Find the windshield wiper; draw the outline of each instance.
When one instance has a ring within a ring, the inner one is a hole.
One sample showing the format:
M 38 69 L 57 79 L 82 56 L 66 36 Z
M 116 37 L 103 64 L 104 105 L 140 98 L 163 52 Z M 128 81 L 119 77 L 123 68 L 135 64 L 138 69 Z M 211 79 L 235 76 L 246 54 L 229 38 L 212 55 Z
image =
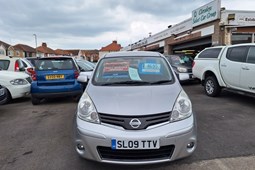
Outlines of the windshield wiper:
M 120 82 L 116 82 L 106 83 L 100 84 L 103 86 L 119 85 L 145 85 L 152 84 L 150 82 L 138 81 L 124 81 Z
M 161 81 L 150 82 L 150 84 L 167 84 L 173 81 L 169 80 L 159 80 Z

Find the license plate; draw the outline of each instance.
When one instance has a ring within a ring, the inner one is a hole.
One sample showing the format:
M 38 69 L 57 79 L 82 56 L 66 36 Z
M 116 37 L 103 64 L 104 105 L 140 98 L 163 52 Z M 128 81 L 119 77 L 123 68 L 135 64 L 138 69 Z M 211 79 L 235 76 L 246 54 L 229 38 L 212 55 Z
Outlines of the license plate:
M 112 139 L 111 143 L 111 147 L 113 150 L 118 149 L 159 149 L 160 145 L 159 143 L 159 139 L 151 139 L 137 140 L 121 139 Z
M 4 95 L 4 89 L 0 89 L 0 96 Z
M 46 80 L 59 79 L 64 79 L 64 75 L 47 75 L 46 78 Z

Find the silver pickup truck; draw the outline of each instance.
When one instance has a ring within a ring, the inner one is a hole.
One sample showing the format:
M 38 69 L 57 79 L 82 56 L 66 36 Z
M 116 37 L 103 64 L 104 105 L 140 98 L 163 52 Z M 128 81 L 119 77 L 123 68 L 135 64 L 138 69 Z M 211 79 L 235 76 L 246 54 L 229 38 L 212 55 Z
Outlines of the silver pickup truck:
M 213 47 L 207 48 L 202 51 L 195 57 L 193 65 L 192 70 L 194 76 L 201 80 L 202 84 L 204 87 L 205 93 L 209 96 L 214 97 L 220 94 L 222 88 L 227 88 L 238 92 L 250 94 L 255 94 L 255 43 L 251 43 L 247 44 L 240 44 L 236 45 L 224 46 Z

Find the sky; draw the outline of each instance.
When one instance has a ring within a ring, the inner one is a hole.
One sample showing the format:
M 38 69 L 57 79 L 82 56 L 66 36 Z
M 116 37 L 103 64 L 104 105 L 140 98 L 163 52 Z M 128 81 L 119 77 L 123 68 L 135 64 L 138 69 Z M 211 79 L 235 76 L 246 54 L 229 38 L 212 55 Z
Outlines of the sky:
M 36 47 L 35 36 L 37 39 L 37 46 L 41 46 L 42 42 L 46 42 L 48 46 L 53 49 L 100 49 L 115 40 L 124 47 L 141 39 L 148 37 L 150 32 L 153 35 L 166 29 L 168 25 L 174 25 L 191 17 L 192 11 L 212 1 L 213 0 L 67 0 L 0 0 L 0 40 L 12 45 L 19 44 L 26 44 L 32 47 Z M 225 7 L 228 10 L 255 10 L 255 0 L 221 0 L 221 7 Z

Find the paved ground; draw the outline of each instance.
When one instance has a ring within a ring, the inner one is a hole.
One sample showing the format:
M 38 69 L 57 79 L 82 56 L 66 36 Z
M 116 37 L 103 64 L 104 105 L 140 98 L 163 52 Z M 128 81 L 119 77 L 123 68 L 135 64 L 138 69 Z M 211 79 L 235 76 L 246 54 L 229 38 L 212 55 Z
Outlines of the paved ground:
M 92 170 L 97 169 L 151 169 L 155 170 L 178 169 L 188 169 L 192 170 L 203 169 L 255 169 L 255 104 L 254 106 L 255 98 L 252 98 L 227 92 L 223 92 L 219 98 L 212 98 L 205 96 L 202 87 L 197 84 L 184 84 L 183 87 L 189 95 L 193 103 L 193 110 L 197 113 L 198 125 L 198 147 L 195 153 L 191 157 L 170 163 L 159 164 L 147 166 L 125 166 L 101 164 L 80 159 L 74 151 L 72 143 L 72 120 L 77 104 L 69 99 L 59 99 L 48 101 L 38 106 L 33 106 L 29 98 L 25 98 L 16 100 L 11 104 L 0 106 L 0 169 L 6 170 L 19 169 L 34 169 L 38 170 L 43 169 L 61 169 L 71 170 L 88 169 Z

